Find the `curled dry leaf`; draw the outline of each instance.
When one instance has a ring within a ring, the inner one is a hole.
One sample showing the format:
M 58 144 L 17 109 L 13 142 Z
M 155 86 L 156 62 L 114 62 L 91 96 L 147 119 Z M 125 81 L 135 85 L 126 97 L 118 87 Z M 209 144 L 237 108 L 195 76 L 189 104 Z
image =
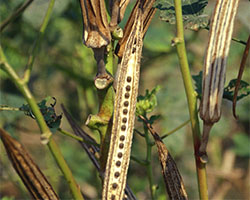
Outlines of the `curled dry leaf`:
M 35 199 L 54 200 L 59 199 L 57 195 L 48 181 L 39 168 L 34 162 L 28 153 L 20 143 L 14 139 L 6 132 L 2 129 L 0 127 L 0 135 L 4 145 L 9 158 L 11 160 L 12 164 L 16 171 L 19 175 L 23 182 L 33 198 Z
M 227 1 L 221 0 L 217 0 L 217 1 L 212 18 L 208 47 L 207 48 L 206 55 L 203 72 L 202 97 L 200 111 L 200 115 L 204 122 L 203 134 L 201 144 L 199 150 L 200 157 L 202 162 L 206 163 L 208 159 L 206 153 L 206 148 L 208 140 L 210 130 L 212 126 L 215 122 L 219 121 L 221 114 L 221 105 L 224 87 L 225 80 L 226 64 L 227 59 L 232 36 L 234 21 L 236 13 L 238 6 L 239 0 L 233 0 Z
M 140 115 L 139 117 L 141 118 L 146 125 L 148 129 L 154 138 L 157 147 L 159 158 L 162 168 L 162 173 L 164 178 L 165 186 L 166 184 L 166 189 L 170 199 L 177 200 L 184 200 L 188 199 L 187 195 L 182 178 L 176 165 L 168 150 L 158 134 L 155 132 L 151 125 L 144 117 Z
M 117 44 L 115 52 L 117 56 L 121 58 L 125 49 L 125 46 L 132 29 L 132 25 L 133 26 L 136 14 L 136 9 L 137 11 L 140 3 L 140 0 L 137 0 L 137 1 L 133 9 L 125 26 L 123 38 L 119 40 L 118 44 Z M 143 37 L 144 37 L 146 32 L 153 17 L 156 11 L 156 8 L 153 8 L 153 3 L 154 5 L 155 0 L 145 0 L 143 3 L 142 19 L 143 23 Z

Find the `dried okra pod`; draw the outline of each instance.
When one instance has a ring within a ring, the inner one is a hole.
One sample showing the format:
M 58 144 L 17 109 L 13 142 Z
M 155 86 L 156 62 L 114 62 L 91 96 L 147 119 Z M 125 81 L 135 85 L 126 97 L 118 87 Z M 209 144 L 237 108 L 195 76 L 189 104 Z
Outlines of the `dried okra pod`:
M 83 22 L 83 41 L 86 46 L 92 48 L 100 48 L 104 46 L 106 46 L 110 43 L 111 37 L 108 25 L 105 4 L 104 0 L 80 0 Z
M 107 87 L 113 80 L 112 76 L 106 72 L 104 58 L 105 60 L 106 49 L 107 45 L 111 42 L 111 36 L 107 19 L 105 4 L 104 0 L 80 0 L 81 10 L 82 10 L 83 26 L 83 42 L 87 47 L 92 48 L 97 64 L 98 69 L 97 74 L 95 78 L 95 86 L 99 89 L 103 89 Z
M 238 5 L 239 0 L 217 0 L 212 19 L 210 27 L 209 40 L 205 60 L 203 72 L 202 95 L 200 110 L 200 116 L 204 122 L 203 133 L 201 144 L 199 150 L 200 157 L 202 162 L 206 163 L 207 161 L 206 148 L 208 140 L 210 130 L 212 126 L 215 122 L 219 121 L 221 114 L 221 105 L 224 87 L 225 80 L 226 64 L 227 59 L 232 36 L 234 21 Z

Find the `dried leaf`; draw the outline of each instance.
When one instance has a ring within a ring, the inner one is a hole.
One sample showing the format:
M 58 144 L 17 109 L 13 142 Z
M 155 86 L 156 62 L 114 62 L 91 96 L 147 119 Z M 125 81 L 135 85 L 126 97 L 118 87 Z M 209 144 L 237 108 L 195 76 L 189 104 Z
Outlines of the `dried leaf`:
M 100 170 L 100 167 L 98 159 L 96 158 L 99 153 L 100 149 L 95 145 L 89 144 L 87 144 L 83 142 L 79 142 L 84 149 L 88 155 L 90 159 L 100 174 L 100 175 L 103 179 L 103 175 Z M 88 141 L 92 143 L 96 143 L 94 139 L 91 137 L 85 132 L 80 128 L 67 111 L 63 105 L 62 104 L 62 108 L 65 115 L 70 125 L 73 130 L 75 135 L 82 137 L 85 141 Z M 125 192 L 126 196 L 128 200 L 136 200 L 136 198 L 134 194 L 132 192 L 128 185 L 126 185 Z
M 11 160 L 12 164 L 16 171 L 19 175 L 26 187 L 34 199 L 39 199 L 54 200 L 59 199 L 57 195 L 48 181 L 39 168 L 32 159 L 28 153 L 25 149 L 19 142 L 14 139 L 6 132 L 2 129 L 0 127 L 0 135 L 4 145 L 9 158 Z

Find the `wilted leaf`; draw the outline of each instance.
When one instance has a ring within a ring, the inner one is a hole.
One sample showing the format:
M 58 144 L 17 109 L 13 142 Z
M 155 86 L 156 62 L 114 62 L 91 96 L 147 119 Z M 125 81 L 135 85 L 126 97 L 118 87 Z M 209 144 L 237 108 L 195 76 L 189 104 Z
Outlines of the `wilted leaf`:
M 182 8 L 183 20 L 185 28 L 187 28 L 193 30 L 198 30 L 198 29 L 207 27 L 208 23 L 208 16 L 204 14 L 203 13 L 205 7 L 207 6 L 208 2 L 207 0 L 182 0 Z M 174 1 L 172 0 L 157 0 L 154 6 L 160 10 L 160 16 L 161 20 L 168 22 L 171 24 L 175 24 L 175 12 Z
M 53 134 L 60 126 L 62 115 L 56 115 L 54 107 L 56 103 L 56 99 L 54 98 L 53 97 L 54 103 L 52 104 L 49 105 L 51 106 L 47 106 L 46 104 L 51 98 L 52 97 L 48 97 L 44 99 L 38 104 L 38 105 L 46 123 L 50 129 Z M 23 112 L 28 116 L 33 117 L 31 118 L 35 119 L 35 117 L 30 108 L 28 104 L 23 104 L 20 108 L 21 111 L 25 111 Z
M 77 125 L 77 124 L 67 111 L 63 105 L 62 104 L 62 109 L 71 127 L 74 132 L 74 134 L 84 139 L 85 142 L 78 141 L 86 152 L 93 164 L 96 168 L 97 170 L 100 174 L 100 176 L 104 176 L 103 175 L 100 170 L 100 166 L 99 161 L 96 157 L 97 154 L 99 154 L 100 148 L 95 145 L 92 144 L 96 144 L 96 141 L 91 137 Z M 136 199 L 134 195 L 128 185 L 126 185 L 125 192 L 126 195 L 128 200 L 134 200 Z M 90 142 L 90 144 L 89 144 L 86 142 Z
M 233 101 L 233 98 L 234 94 L 235 86 L 237 79 L 232 79 L 229 83 L 224 89 L 223 98 L 228 100 Z M 249 95 L 250 93 L 250 88 L 249 83 L 246 82 L 241 80 L 240 83 L 237 99 L 237 101 L 238 101 L 243 98 Z M 201 99 L 202 91 L 202 71 L 197 75 L 193 75 L 192 77 L 195 83 L 195 89 L 198 94 L 198 98 Z
M 234 92 L 237 80 L 238 79 L 234 79 L 229 82 L 228 86 L 225 87 L 224 90 L 223 98 L 227 99 L 231 101 L 233 101 Z M 238 92 L 237 101 L 238 101 L 243 98 L 249 95 L 250 93 L 250 87 L 248 83 L 242 80 L 241 79 L 239 88 Z

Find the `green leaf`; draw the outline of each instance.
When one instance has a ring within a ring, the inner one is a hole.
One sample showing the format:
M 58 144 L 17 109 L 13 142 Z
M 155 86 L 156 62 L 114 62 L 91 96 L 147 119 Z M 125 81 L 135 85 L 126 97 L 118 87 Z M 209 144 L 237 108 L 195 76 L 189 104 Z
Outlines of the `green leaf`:
M 150 93 L 147 89 L 146 92 L 147 93 L 143 96 L 138 96 L 137 100 L 136 109 L 136 113 L 137 115 L 141 115 L 145 116 L 146 113 L 148 113 L 152 112 L 157 105 L 157 100 L 156 93 L 159 91 L 160 87 L 161 86 L 156 86 Z
M 232 79 L 229 83 L 224 89 L 223 99 L 224 98 L 228 100 L 233 101 L 234 91 L 235 91 L 235 87 L 237 80 L 238 79 Z M 238 101 L 243 98 L 249 95 L 250 93 L 250 87 L 248 83 L 242 80 L 241 79 L 238 92 L 237 101 Z
M 204 14 L 203 13 L 204 9 L 207 5 L 208 4 L 208 0 L 182 0 L 182 8 L 183 20 L 185 28 L 193 30 L 197 30 L 201 28 L 206 28 L 208 24 L 208 16 Z M 154 6 L 160 10 L 160 16 L 161 20 L 168 22 L 171 24 L 175 24 L 176 23 L 175 18 L 175 12 L 174 1 L 172 0 L 157 0 Z
M 154 121 L 158 120 L 161 116 L 162 115 L 152 115 L 148 121 L 151 125 L 152 123 L 153 125 Z
M 229 100 L 229 101 L 233 101 L 233 98 L 235 87 L 237 80 L 238 79 L 232 79 L 229 83 L 224 89 L 223 98 Z M 250 93 L 250 88 L 249 83 L 245 82 L 246 81 L 241 80 L 238 92 L 237 101 L 238 101 L 243 98 L 249 95 Z M 201 99 L 202 93 L 202 71 L 197 75 L 193 75 L 192 77 L 195 82 L 195 85 L 196 89 L 195 89 L 198 94 L 198 98 Z
M 235 135 L 234 135 L 232 139 L 233 139 L 234 145 L 233 151 L 234 149 L 234 151 L 237 155 L 245 157 L 245 156 L 250 157 L 249 145 L 250 143 L 249 137 L 245 134 L 243 133 L 239 133 Z
M 46 123 L 50 129 L 52 133 L 55 133 L 56 131 L 60 126 L 62 115 L 56 115 L 54 107 L 56 103 L 56 99 L 54 98 L 48 97 L 44 99 L 38 104 L 38 105 Z M 35 119 L 35 117 L 31 110 L 29 105 L 27 104 L 23 104 L 20 108 L 20 110 L 24 112 L 25 115 L 29 116 L 34 119 Z M 50 106 L 48 106 L 46 105 L 49 100 L 50 100 L 53 99 L 54 101 L 54 103 L 51 103 Z
M 192 77 L 195 82 L 195 91 L 197 92 L 199 100 L 200 98 L 201 100 L 202 90 L 202 71 L 200 71 L 198 75 L 193 75 Z

